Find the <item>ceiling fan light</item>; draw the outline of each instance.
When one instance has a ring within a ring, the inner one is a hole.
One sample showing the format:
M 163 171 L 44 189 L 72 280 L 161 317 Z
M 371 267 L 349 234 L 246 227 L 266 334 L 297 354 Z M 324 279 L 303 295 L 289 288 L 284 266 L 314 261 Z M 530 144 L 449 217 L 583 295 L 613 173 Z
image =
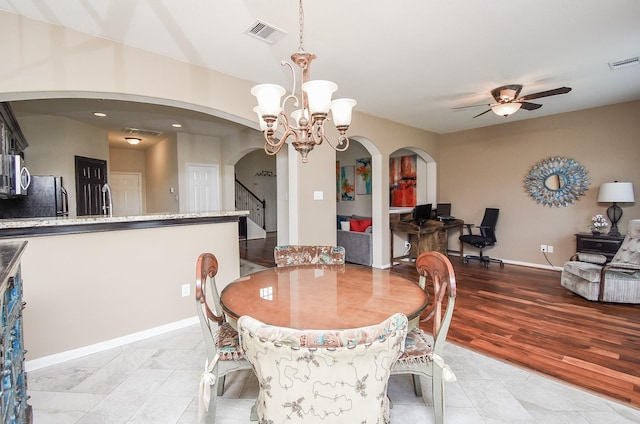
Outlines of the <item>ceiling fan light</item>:
M 497 115 L 506 117 L 518 111 L 522 105 L 521 103 L 517 102 L 511 103 L 504 103 L 495 105 L 491 107 L 492 111 Z

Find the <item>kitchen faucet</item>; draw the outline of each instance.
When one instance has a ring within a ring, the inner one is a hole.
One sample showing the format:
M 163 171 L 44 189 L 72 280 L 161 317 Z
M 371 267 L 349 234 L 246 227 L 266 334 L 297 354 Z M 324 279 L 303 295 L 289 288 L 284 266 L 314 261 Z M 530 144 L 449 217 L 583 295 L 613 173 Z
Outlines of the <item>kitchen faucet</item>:
M 109 217 L 113 217 L 112 204 L 112 198 L 111 189 L 108 183 L 105 183 L 102 188 L 102 203 L 103 215 L 106 216 L 107 214 L 107 208 Z M 107 199 L 107 194 L 108 196 L 108 207 L 106 203 Z

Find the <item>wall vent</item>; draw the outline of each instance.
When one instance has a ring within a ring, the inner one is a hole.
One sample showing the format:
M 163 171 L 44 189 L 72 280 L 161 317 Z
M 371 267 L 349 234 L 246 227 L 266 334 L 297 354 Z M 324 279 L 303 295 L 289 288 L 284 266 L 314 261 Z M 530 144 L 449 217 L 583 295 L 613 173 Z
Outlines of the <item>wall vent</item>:
M 254 23 L 246 30 L 243 32 L 246 34 L 264 41 L 270 44 L 274 44 L 282 38 L 288 33 L 280 29 L 261 20 L 258 20 Z
M 156 137 L 161 135 L 163 133 L 161 132 L 152 130 L 140 129 L 128 127 L 123 127 L 122 132 L 129 134 L 135 135 L 148 136 L 152 136 Z
M 640 64 L 640 59 L 637 55 L 636 57 L 629 58 L 613 62 L 609 62 L 608 64 L 611 70 L 615 70 L 631 66 L 635 66 Z

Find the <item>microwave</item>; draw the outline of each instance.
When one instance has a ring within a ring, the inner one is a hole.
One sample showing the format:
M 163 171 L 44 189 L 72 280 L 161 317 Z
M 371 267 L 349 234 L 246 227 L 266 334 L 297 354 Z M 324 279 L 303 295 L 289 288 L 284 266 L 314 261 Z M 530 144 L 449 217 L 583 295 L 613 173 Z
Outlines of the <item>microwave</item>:
M 31 178 L 30 173 L 24 165 L 23 159 L 21 155 L 0 155 L 0 197 L 5 198 L 23 196 L 27 194 L 27 190 L 30 184 Z

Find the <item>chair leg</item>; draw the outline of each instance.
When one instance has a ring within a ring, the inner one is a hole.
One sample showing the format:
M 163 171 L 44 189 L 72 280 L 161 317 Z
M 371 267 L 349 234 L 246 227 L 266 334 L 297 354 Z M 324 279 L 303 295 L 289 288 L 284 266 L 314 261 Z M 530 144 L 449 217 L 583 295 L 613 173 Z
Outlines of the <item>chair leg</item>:
M 224 390 L 225 376 L 218 376 L 217 387 L 217 396 L 223 396 L 224 392 Z
M 445 416 L 444 382 L 442 376 L 442 369 L 437 366 L 433 367 L 432 385 L 433 407 L 434 408 L 435 422 L 437 424 L 444 424 Z
M 422 397 L 422 391 L 420 379 L 420 376 L 416 374 L 412 374 L 412 379 L 414 388 L 414 392 L 417 397 Z

